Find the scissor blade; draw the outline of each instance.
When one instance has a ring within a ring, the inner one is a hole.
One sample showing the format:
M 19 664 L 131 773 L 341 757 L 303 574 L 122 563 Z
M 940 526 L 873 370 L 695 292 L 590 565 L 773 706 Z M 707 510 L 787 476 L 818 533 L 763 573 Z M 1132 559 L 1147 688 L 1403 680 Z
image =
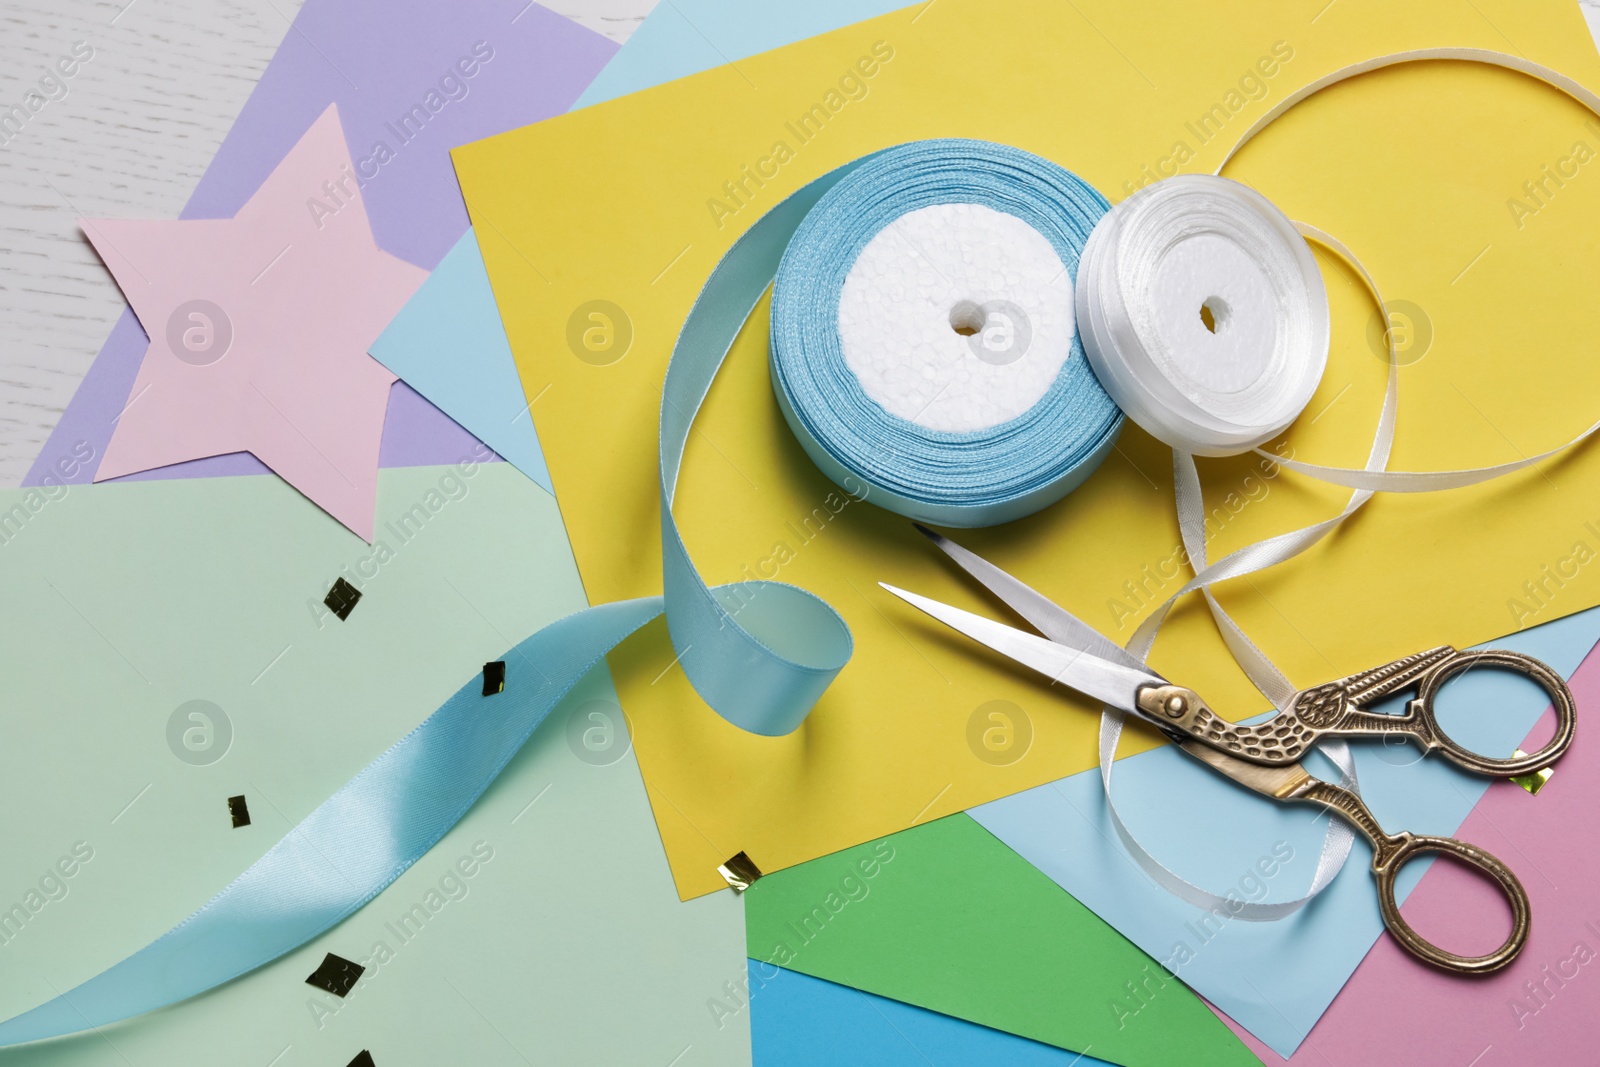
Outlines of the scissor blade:
M 1083 649 L 1096 656 L 1137 670 L 1144 666 L 1138 659 L 1105 637 L 1092 627 L 1027 585 L 988 561 L 946 537 L 918 523 L 914 523 L 915 528 L 931 541 L 973 578 L 986 587 L 1003 602 L 1047 637 L 1058 643 Z
M 1114 707 L 1140 714 L 1135 696 L 1143 686 L 1165 684 L 1164 680 L 1149 672 L 1111 662 L 1079 649 L 1072 648 L 884 583 L 879 583 L 883 588 L 956 630 L 986 646 L 1060 683 Z
M 1187 754 L 1248 789 L 1276 799 L 1285 799 L 1317 780 L 1299 763 L 1276 766 L 1261 765 L 1232 756 L 1197 739 L 1184 739 L 1168 738 Z

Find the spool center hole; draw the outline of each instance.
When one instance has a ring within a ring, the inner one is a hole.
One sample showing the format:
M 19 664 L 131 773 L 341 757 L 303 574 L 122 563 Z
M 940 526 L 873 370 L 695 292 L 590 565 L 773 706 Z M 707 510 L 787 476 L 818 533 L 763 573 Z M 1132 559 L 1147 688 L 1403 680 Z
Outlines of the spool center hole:
M 1214 335 L 1222 332 L 1228 322 L 1231 311 L 1228 304 L 1222 298 L 1213 296 L 1206 299 L 1202 304 L 1199 312 L 1202 323 L 1208 332 Z
M 980 333 L 985 326 L 987 317 L 982 307 L 973 301 L 963 300 L 952 307 L 949 314 L 949 323 L 954 332 L 964 337 L 969 337 Z

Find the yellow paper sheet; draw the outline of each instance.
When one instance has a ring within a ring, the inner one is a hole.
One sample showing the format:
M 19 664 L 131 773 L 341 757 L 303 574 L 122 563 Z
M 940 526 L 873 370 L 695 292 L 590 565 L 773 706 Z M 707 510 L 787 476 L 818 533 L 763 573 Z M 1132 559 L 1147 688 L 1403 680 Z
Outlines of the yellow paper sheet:
M 940 0 L 456 150 L 455 160 L 591 602 L 659 592 L 656 432 L 661 381 L 676 332 L 707 273 L 735 238 L 784 195 L 835 166 L 882 146 L 926 137 L 965 136 L 1014 144 L 1066 165 L 1119 201 L 1152 170 L 1206 171 L 1253 118 L 1298 86 L 1349 62 L 1409 48 L 1452 44 L 1513 51 L 1600 86 L 1600 60 L 1571 0 L 1443 2 L 1233 0 L 1219 4 Z M 689 443 L 676 511 L 701 572 L 713 584 L 761 572 L 812 589 L 844 613 L 856 636 L 856 656 L 799 732 L 775 740 L 738 731 L 704 706 L 676 665 L 662 623 L 611 657 L 678 888 L 687 897 L 722 887 L 715 866 L 742 849 L 769 871 L 1085 769 L 1095 762 L 1094 710 L 939 628 L 876 588 L 879 578 L 973 609 L 1001 614 L 897 516 L 856 502 L 825 522 L 811 519 L 833 490 L 793 441 L 769 390 L 764 305 L 736 345 Z M 1227 171 L 1355 248 L 1389 296 L 1425 311 L 1433 334 L 1426 356 L 1404 368 L 1395 469 L 1434 469 L 1504 462 L 1566 440 L 1600 409 L 1591 308 L 1600 246 L 1600 123 L 1558 92 L 1507 71 L 1434 63 L 1372 74 L 1313 98 L 1260 137 Z M 1593 448 L 1481 487 L 1429 495 L 1380 497 L 1335 536 L 1286 566 L 1221 587 L 1223 603 L 1297 684 L 1310 684 L 1442 642 L 1466 645 L 1600 603 L 1600 449 Z M 1168 452 L 1131 425 L 1108 462 L 1079 490 L 1042 514 L 961 540 L 1120 640 L 1181 581 Z M 1370 441 L 1386 372 L 1369 328 L 1375 312 L 1347 270 L 1322 256 L 1335 323 L 1329 372 L 1304 416 L 1277 445 L 1308 461 L 1360 466 Z M 1243 458 L 1202 461 L 1214 554 L 1337 513 L 1345 493 Z M 1175 612 L 1152 661 L 1234 718 L 1264 710 L 1197 601 Z M 567 336 L 573 310 L 596 299 L 624 308 L 634 331 L 627 355 L 605 367 L 575 356 Z M 1029 725 L 1026 754 L 1007 765 L 979 741 L 990 701 L 1010 701 Z M 816 104 L 831 109 L 820 129 L 797 124 Z M 867 56 L 873 75 L 840 83 Z

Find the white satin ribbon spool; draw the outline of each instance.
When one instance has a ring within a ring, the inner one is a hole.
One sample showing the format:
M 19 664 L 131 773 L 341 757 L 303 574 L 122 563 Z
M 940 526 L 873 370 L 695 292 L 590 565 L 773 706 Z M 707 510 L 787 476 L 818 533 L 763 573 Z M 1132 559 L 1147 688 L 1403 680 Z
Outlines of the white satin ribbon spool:
M 1212 456 L 1236 454 L 1276 437 L 1300 415 L 1321 380 L 1329 350 L 1329 310 L 1322 279 L 1312 254 L 1290 220 L 1261 195 L 1239 183 L 1217 176 L 1189 175 L 1172 178 L 1144 188 L 1112 209 L 1096 228 L 1085 249 L 1076 288 L 1076 304 L 1085 350 L 1100 381 L 1125 413 L 1149 433 L 1182 452 Z

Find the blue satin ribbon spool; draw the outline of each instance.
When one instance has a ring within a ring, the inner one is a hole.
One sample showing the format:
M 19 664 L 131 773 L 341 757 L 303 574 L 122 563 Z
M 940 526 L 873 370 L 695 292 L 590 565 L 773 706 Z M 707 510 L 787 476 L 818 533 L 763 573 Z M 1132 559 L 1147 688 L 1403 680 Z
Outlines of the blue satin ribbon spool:
M 863 251 L 885 227 L 912 212 L 940 205 L 975 204 L 1021 220 L 1049 242 L 1069 276 L 1057 295 L 1070 306 L 1079 258 L 1097 222 L 1110 208 L 1105 198 L 1080 178 L 1045 159 L 1014 148 L 984 141 L 948 139 L 908 143 L 870 156 L 823 195 L 794 232 L 777 273 L 772 298 L 771 373 L 780 409 L 809 457 L 833 481 L 856 495 L 865 482 L 868 501 L 918 520 L 949 527 L 990 526 L 1014 520 L 1052 504 L 1083 482 L 1112 449 L 1124 417 L 1097 380 L 1074 331 L 1066 359 L 1041 399 L 1023 413 L 990 426 L 964 431 L 934 428 L 890 412 L 868 394 L 843 353 L 839 324 L 841 291 Z M 927 258 L 908 248 L 907 263 L 928 272 Z M 1058 309 L 1070 330 L 1072 308 Z

